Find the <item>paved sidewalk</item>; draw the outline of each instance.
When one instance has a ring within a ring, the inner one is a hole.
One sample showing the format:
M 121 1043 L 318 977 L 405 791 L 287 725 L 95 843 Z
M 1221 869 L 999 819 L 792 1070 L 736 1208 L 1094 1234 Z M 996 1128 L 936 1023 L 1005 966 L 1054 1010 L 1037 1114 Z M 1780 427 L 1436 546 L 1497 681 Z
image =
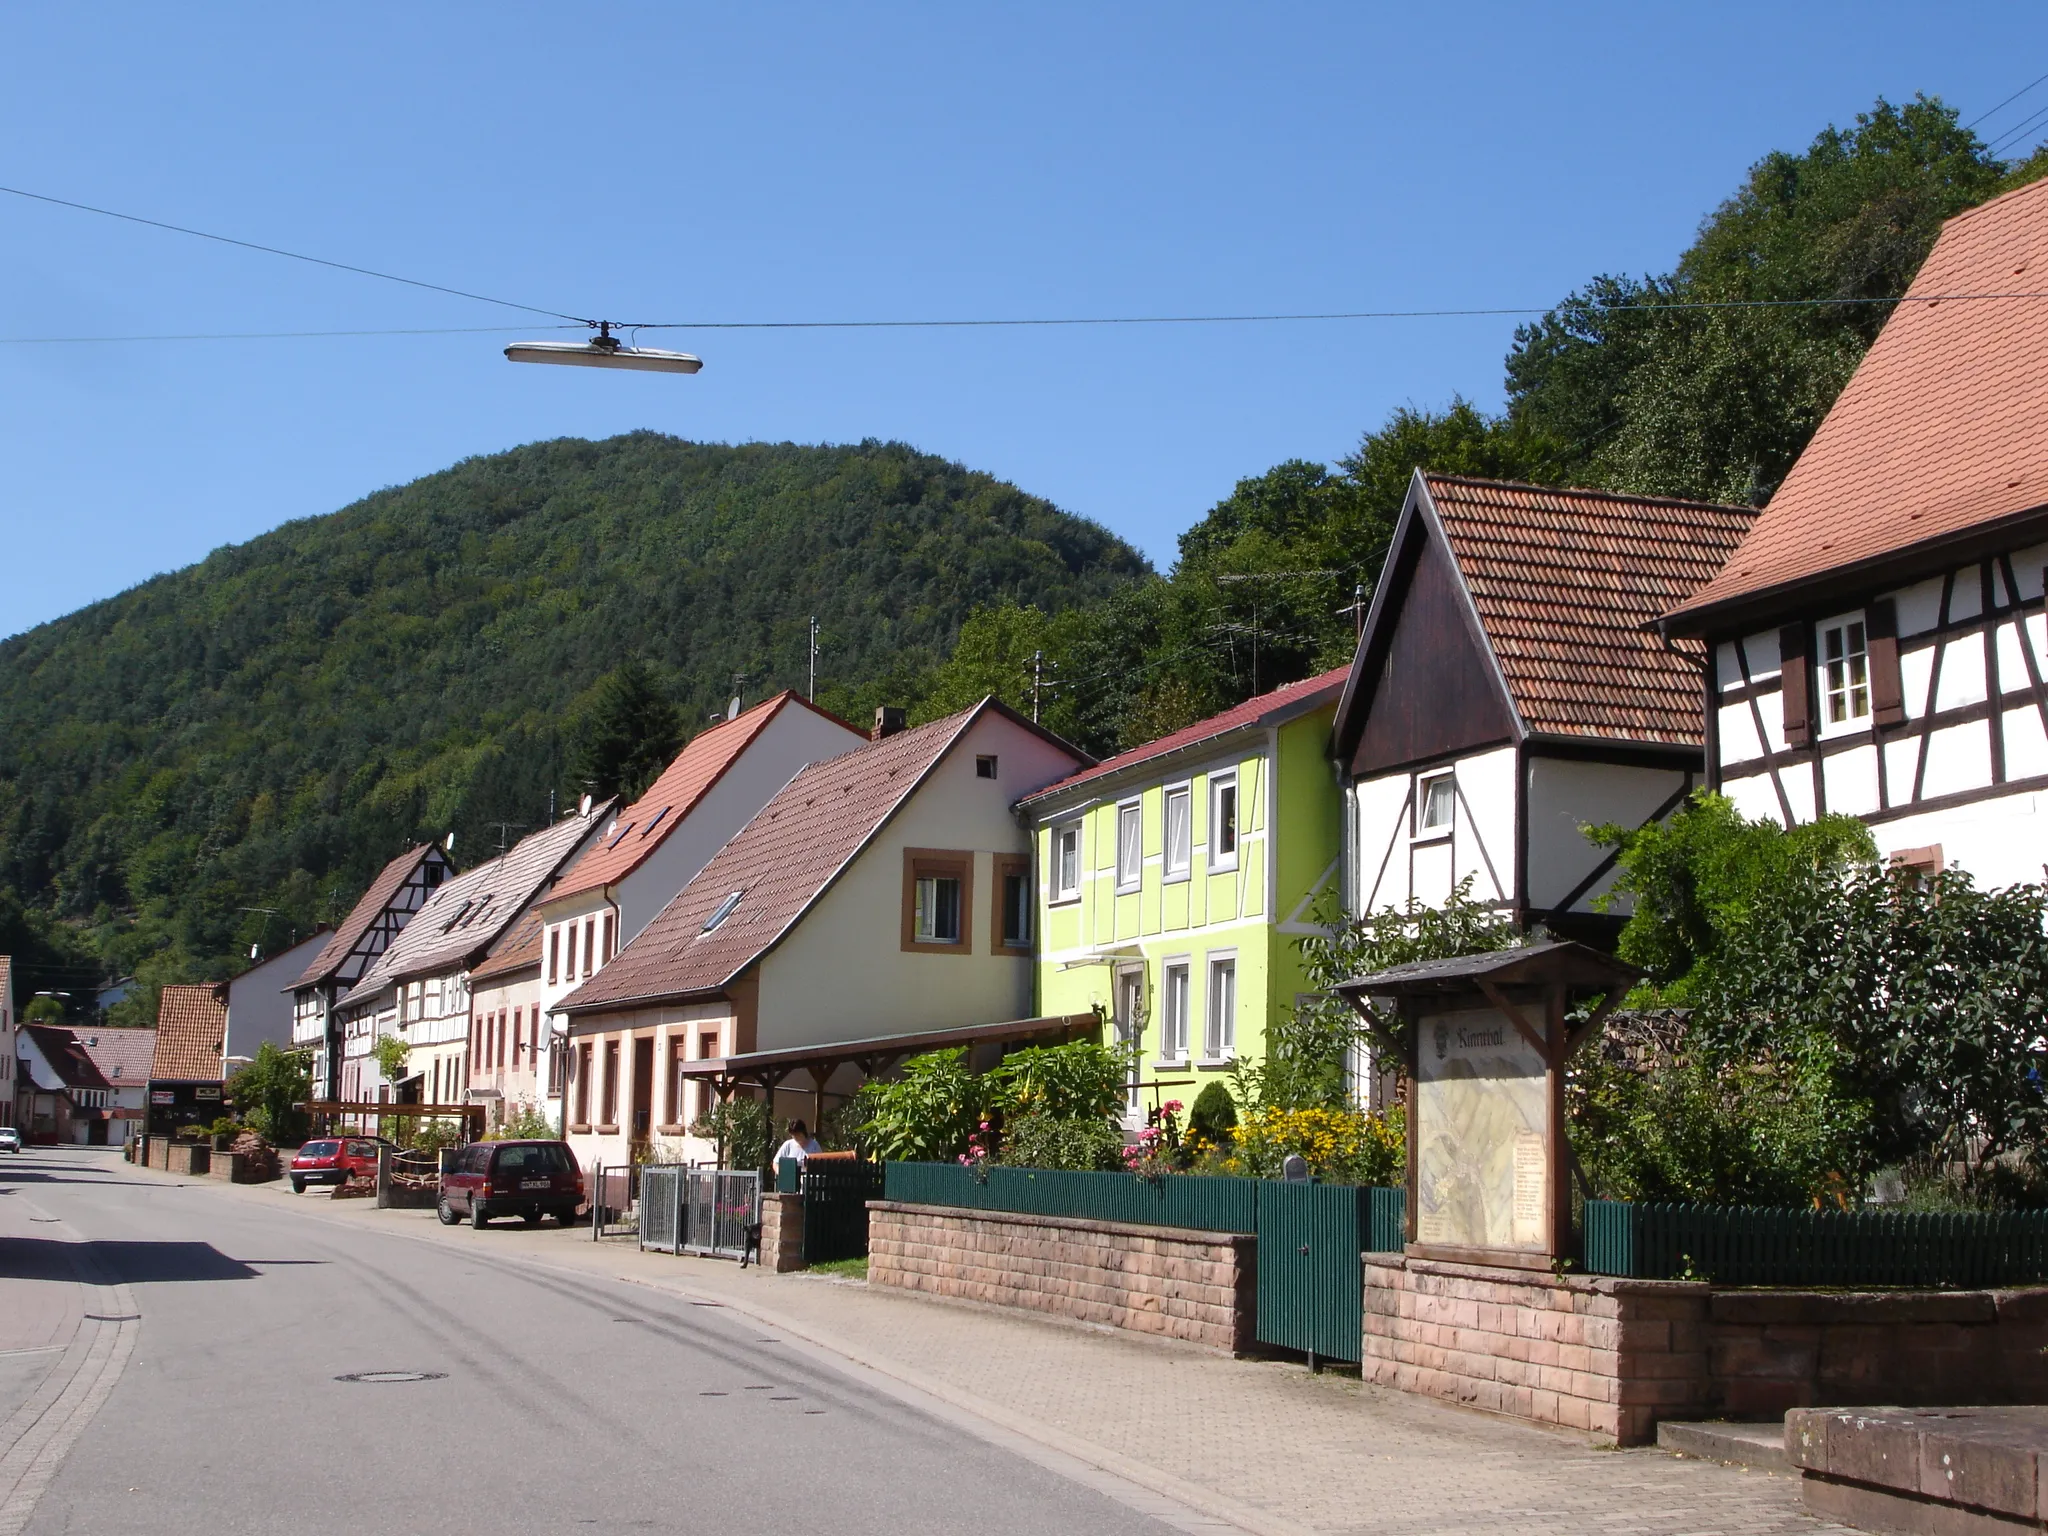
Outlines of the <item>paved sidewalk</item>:
M 639 1252 L 630 1241 L 592 1242 L 589 1229 L 440 1228 L 430 1212 L 378 1212 L 363 1202 L 292 1196 L 282 1186 L 222 1187 L 223 1197 L 280 1200 L 344 1223 L 366 1222 L 433 1242 L 474 1245 L 478 1253 L 629 1280 L 746 1311 L 771 1326 L 858 1362 L 977 1417 L 1255 1532 L 1292 1536 L 1302 1533 L 1576 1536 L 1815 1536 L 1840 1531 L 1799 1510 L 1796 1479 L 1673 1457 L 1656 1449 L 1600 1450 L 1577 1438 L 1437 1404 L 1287 1363 L 1230 1359 L 1186 1347 L 994 1309 L 944 1302 L 817 1276 L 778 1276 L 720 1261 Z

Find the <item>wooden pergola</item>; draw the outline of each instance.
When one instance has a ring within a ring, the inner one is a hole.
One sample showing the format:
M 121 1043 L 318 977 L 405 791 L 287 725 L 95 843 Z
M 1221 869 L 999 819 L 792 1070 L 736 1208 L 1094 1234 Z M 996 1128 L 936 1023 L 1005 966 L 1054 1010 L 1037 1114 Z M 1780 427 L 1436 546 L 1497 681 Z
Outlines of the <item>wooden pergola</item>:
M 485 1107 L 479 1104 L 439 1105 L 413 1102 L 316 1100 L 297 1106 L 319 1121 L 342 1115 L 373 1116 L 378 1119 L 380 1132 L 384 1118 L 447 1118 L 462 1120 L 466 1140 L 477 1140 L 483 1133 L 485 1122 Z
M 946 1048 L 992 1044 L 1058 1044 L 1099 1034 L 1104 1022 L 1100 1011 L 1086 1012 L 732 1055 L 679 1063 L 676 1069 L 680 1078 L 709 1082 L 720 1100 L 728 1099 L 737 1087 L 756 1086 L 771 1105 L 777 1088 L 800 1071 L 810 1078 L 814 1128 L 824 1115 L 825 1086 L 839 1069 L 851 1064 L 869 1079 L 885 1074 L 913 1055 Z

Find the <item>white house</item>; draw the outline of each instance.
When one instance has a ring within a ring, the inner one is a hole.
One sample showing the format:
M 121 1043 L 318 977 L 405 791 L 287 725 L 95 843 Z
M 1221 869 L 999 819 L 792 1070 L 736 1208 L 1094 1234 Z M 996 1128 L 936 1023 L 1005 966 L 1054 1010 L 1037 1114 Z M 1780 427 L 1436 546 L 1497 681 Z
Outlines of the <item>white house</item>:
M 992 698 L 975 707 L 913 729 L 894 728 L 897 711 L 883 711 L 872 742 L 804 769 L 777 793 L 620 955 L 557 1005 L 570 1019 L 569 1136 L 583 1164 L 624 1162 L 638 1144 L 656 1144 L 664 1155 L 708 1159 L 717 1149 L 685 1132 L 711 1101 L 714 1080 L 745 1075 L 748 1057 L 795 1051 L 817 1070 L 806 1094 L 795 1084 L 774 1112 L 810 1114 L 828 1098 L 844 1098 L 861 1061 L 901 1058 L 892 1043 L 958 1028 L 974 1038 L 1030 1034 L 1034 954 L 1006 944 L 988 915 L 1001 910 L 1003 873 L 1031 855 L 1031 840 L 1012 811 L 1013 803 L 1085 766 L 1090 759 Z M 756 1075 L 772 1088 L 792 1069 L 762 1062 Z
M 2035 183 L 1951 219 L 1898 307 L 1752 531 L 1717 577 L 1666 615 L 1665 632 L 1711 642 L 1705 681 L 1713 782 L 1746 814 L 1793 824 L 1830 811 L 1860 816 L 1892 863 L 1931 871 L 1959 864 L 1985 887 L 2043 880 L 2048 852 L 2048 632 L 2044 632 L 2043 581 L 2048 545 L 2048 316 L 2027 293 L 2048 243 L 2048 183 Z
M 470 971 L 515 925 L 597 834 L 610 810 L 609 802 L 531 834 L 494 859 L 442 883 L 353 987 L 334 1002 L 342 1038 L 341 1095 L 348 1102 L 388 1099 L 444 1105 L 465 1103 L 469 1085 Z M 404 1041 L 410 1048 L 403 1079 L 386 1083 L 376 1057 L 377 1040 L 387 1035 Z
M 312 1080 L 314 1097 L 331 1101 L 340 1097 L 344 1040 L 334 1005 L 337 999 L 356 985 L 428 898 L 455 870 L 440 847 L 419 845 L 390 860 L 304 971 L 285 989 L 292 993 L 292 1044 L 313 1054 Z
M 295 990 L 298 979 L 326 947 L 331 933 L 324 927 L 280 952 L 261 959 L 226 983 L 228 1017 L 227 1036 L 223 1049 L 229 1073 L 254 1056 L 262 1044 L 268 1042 L 282 1050 L 295 1046 Z
M 1698 647 L 1663 643 L 1650 627 L 1665 608 L 1709 579 L 1754 519 L 1750 509 L 1426 474 L 1416 471 L 1335 717 L 1334 749 L 1346 794 L 1346 907 L 1357 915 L 1415 900 L 1436 905 L 1467 878 L 1473 898 L 1501 909 L 1522 929 L 1539 924 L 1563 936 L 1610 944 L 1623 917 L 1594 907 L 1613 882 L 1614 856 L 1583 837 L 1585 824 L 1639 825 L 1668 815 L 1700 781 L 1704 766 Z
M 543 1014 L 594 974 L 647 926 L 725 844 L 803 767 L 861 746 L 865 735 L 794 692 L 784 691 L 705 730 L 694 738 L 635 803 L 618 812 L 598 839 L 537 906 L 545 924 L 539 986 Z M 555 1052 L 551 1030 L 539 1035 L 547 1114 L 559 1125 L 565 1052 Z

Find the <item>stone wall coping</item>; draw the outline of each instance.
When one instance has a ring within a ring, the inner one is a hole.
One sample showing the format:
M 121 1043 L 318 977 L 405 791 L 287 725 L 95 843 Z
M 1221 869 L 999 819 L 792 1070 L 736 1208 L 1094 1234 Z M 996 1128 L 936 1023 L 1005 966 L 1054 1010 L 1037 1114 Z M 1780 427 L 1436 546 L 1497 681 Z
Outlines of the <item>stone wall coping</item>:
M 1969 1507 L 2031 1523 L 2041 1519 L 2039 1465 L 2048 1448 L 2048 1406 L 1993 1407 L 1967 1406 L 1943 1408 L 1793 1409 L 1786 1416 L 1785 1442 L 1788 1459 L 1808 1475 L 1857 1483 L 1913 1497 Z
M 1090 1218 L 1055 1217 L 1025 1213 L 881 1200 L 868 1201 L 868 1210 L 947 1219 L 969 1219 L 1015 1225 L 1144 1237 L 1160 1240 L 1251 1249 L 1257 1241 L 1253 1233 L 1218 1232 L 1163 1225 L 1109 1221 Z
M 1428 1259 L 1392 1253 L 1367 1253 L 1363 1257 L 1367 1267 L 1399 1269 L 1412 1273 L 1491 1282 L 1510 1286 L 1566 1290 L 1596 1294 L 1633 1294 L 1678 1297 L 1707 1296 L 1715 1290 L 1709 1282 L 1633 1279 L 1571 1272 L 1561 1275 L 1513 1266 L 1488 1266 Z

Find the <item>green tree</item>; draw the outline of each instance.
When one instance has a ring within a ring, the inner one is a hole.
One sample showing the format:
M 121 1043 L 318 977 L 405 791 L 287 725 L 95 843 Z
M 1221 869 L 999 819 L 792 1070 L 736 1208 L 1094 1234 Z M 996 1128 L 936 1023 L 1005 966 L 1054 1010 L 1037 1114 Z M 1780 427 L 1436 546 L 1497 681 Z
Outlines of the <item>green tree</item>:
M 311 1058 L 308 1052 L 279 1049 L 273 1042 L 262 1042 L 252 1060 L 229 1079 L 224 1090 L 228 1099 L 242 1110 L 246 1119 L 259 1133 L 274 1144 L 290 1145 L 304 1137 L 305 1112 L 295 1107 L 309 1101 L 311 1088 Z
M 569 731 L 568 776 L 572 794 L 588 793 L 601 800 L 617 796 L 636 799 L 682 749 L 683 727 L 677 707 L 660 689 L 648 665 L 636 658 L 623 663 L 600 678 L 573 714 Z

